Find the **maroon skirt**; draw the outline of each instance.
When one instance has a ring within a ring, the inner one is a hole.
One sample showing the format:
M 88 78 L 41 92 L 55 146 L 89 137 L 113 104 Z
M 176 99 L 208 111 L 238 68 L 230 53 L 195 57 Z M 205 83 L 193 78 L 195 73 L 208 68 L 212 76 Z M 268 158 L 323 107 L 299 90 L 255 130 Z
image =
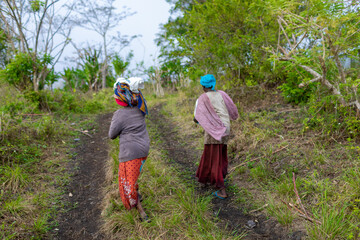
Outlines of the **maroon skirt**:
M 227 154 L 227 144 L 205 144 L 204 149 L 199 166 L 196 173 L 196 178 L 197 176 L 199 182 L 204 184 L 209 183 L 216 186 L 218 188 L 224 188 L 224 179 L 227 174 L 228 163 Z

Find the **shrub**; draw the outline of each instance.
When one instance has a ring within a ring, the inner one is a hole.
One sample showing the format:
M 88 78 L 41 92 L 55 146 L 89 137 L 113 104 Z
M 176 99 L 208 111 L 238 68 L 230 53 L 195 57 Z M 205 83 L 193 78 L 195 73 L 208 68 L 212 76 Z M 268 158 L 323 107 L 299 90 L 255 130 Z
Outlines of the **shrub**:
M 287 102 L 298 104 L 302 103 L 306 103 L 314 92 L 316 87 L 317 83 L 311 83 L 308 87 L 304 88 L 299 88 L 299 84 L 304 80 L 302 78 L 301 80 L 296 72 L 288 72 L 287 76 L 286 83 L 285 83 L 278 87 L 281 91 L 283 93 L 281 93 L 284 98 Z

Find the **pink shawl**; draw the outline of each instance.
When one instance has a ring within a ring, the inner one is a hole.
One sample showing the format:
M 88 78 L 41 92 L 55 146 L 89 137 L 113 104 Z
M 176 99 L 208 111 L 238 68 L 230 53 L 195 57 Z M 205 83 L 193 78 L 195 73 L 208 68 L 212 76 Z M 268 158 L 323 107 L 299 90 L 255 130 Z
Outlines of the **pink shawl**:
M 216 140 L 221 141 L 222 136 L 226 136 L 225 132 L 226 128 L 225 126 L 216 113 L 211 103 L 209 98 L 205 92 L 199 97 L 196 109 L 195 118 L 204 129 L 208 133 Z M 228 111 L 231 120 L 236 120 L 238 117 L 238 111 L 236 106 L 233 102 L 231 98 L 224 92 L 219 90 L 218 92 L 222 95 L 224 101 Z

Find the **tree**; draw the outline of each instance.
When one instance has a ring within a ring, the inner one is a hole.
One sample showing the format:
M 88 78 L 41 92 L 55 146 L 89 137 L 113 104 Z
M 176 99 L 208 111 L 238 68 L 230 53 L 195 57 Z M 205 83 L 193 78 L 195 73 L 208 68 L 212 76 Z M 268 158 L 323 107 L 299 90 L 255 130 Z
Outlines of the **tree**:
M 174 78 L 175 82 L 179 80 L 179 76 L 185 74 L 191 63 L 191 59 L 189 59 L 189 47 L 185 47 L 181 44 L 182 39 L 186 39 L 187 34 L 188 30 L 188 22 L 186 22 L 184 15 L 193 8 L 193 7 L 197 2 L 199 4 L 205 2 L 204 0 L 199 1 L 189 0 L 165 0 L 170 4 L 172 4 L 171 10 L 172 16 L 170 16 L 167 23 L 161 26 L 161 32 L 157 36 L 156 41 L 156 45 L 160 47 L 160 53 L 159 57 L 162 71 L 163 71 L 167 78 L 171 78 L 167 81 L 169 82 L 173 81 L 170 79 Z
M 25 54 L 31 58 L 32 66 L 31 77 L 23 76 L 32 80 L 32 89 L 37 92 L 42 84 L 43 85 L 47 75 L 53 71 L 55 65 L 60 58 L 66 46 L 69 42 L 69 36 L 71 32 L 71 27 L 67 28 L 67 32 L 63 29 L 72 10 L 70 6 L 65 15 L 61 16 L 55 12 L 55 6 L 60 0 L 44 0 L 46 1 L 34 0 L 30 1 L 24 0 L 6 0 L 0 2 L 0 16 L 3 23 L 3 30 L 5 35 L 10 49 L 13 56 L 19 53 Z M 41 61 L 40 59 L 47 58 L 52 55 L 52 61 Z M 62 40 L 55 41 L 55 37 Z M 40 64 L 51 64 L 49 66 Z
M 101 51 L 99 51 L 95 49 L 90 48 L 88 49 L 83 49 L 83 56 L 81 65 L 83 69 L 85 75 L 86 81 L 87 79 L 88 90 L 98 90 L 99 86 L 99 79 L 101 75 L 100 74 L 103 64 L 99 60 L 100 54 L 101 56 Z
M 134 14 L 127 9 L 120 12 L 116 12 L 114 5 L 115 0 L 103 0 L 99 1 L 87 0 L 79 0 L 76 5 L 76 9 L 79 16 L 78 20 L 76 22 L 82 27 L 89 30 L 94 31 L 100 35 L 102 39 L 103 51 L 103 65 L 101 70 L 102 74 L 102 88 L 106 88 L 106 79 L 108 66 L 109 56 L 109 46 L 113 41 L 117 41 L 121 46 L 123 48 L 129 45 L 132 39 L 138 36 L 127 37 L 129 36 L 122 36 L 119 31 L 116 35 L 112 35 L 111 30 L 119 26 L 119 22 L 130 16 Z
M 279 73 L 273 71 L 271 64 L 268 60 L 269 54 L 264 48 L 264 46 L 276 46 L 277 27 L 275 23 L 275 18 L 268 12 L 266 6 L 270 0 L 209 0 L 207 1 L 187 1 L 186 7 L 180 16 L 164 25 L 165 30 L 161 35 L 158 42 L 162 45 L 162 57 L 165 57 L 165 62 L 173 62 L 173 67 L 176 58 L 180 58 L 181 65 L 189 69 L 202 69 L 203 73 L 214 73 L 222 82 L 229 82 L 230 87 L 240 86 L 250 82 L 253 84 L 259 84 L 277 80 Z M 179 3 L 184 1 L 178 0 L 175 5 L 175 9 L 182 9 Z
M 72 92 L 76 92 L 76 90 L 80 90 L 84 92 L 88 91 L 88 85 L 86 81 L 86 75 L 83 69 L 77 68 L 65 68 L 62 74 L 61 75 L 62 79 L 65 81 L 64 85 L 64 89 Z
M 7 41 L 7 37 L 4 30 L 3 31 L 4 26 L 1 20 L 0 18 L 0 67 L 4 69 L 9 60 L 8 51 Z
M 134 53 L 130 52 L 125 59 L 124 59 L 117 54 L 114 55 L 112 62 L 114 69 L 115 73 L 117 76 L 118 77 L 123 77 L 125 71 L 129 65 L 132 58 L 133 58 L 133 54 Z
M 19 54 L 15 56 L 15 58 L 11 60 L 4 70 L 1 71 L 1 77 L 21 91 L 23 91 L 30 88 L 28 87 L 32 85 L 31 75 L 32 77 L 33 64 L 31 56 L 30 56 L 26 53 L 19 53 Z
M 285 62 L 291 66 L 300 68 L 304 71 L 303 80 L 299 87 L 304 87 L 314 82 L 320 82 L 322 86 L 328 89 L 330 95 L 334 95 L 343 106 L 355 106 L 356 109 L 360 110 L 359 94 L 360 74 L 360 69 L 346 66 L 345 62 L 349 60 L 358 64 L 360 60 L 360 46 L 359 42 L 360 34 L 360 3 L 357 1 L 344 1 L 330 0 L 326 1 L 318 0 L 309 0 L 303 3 L 296 0 L 292 1 L 274 1 L 274 12 L 277 18 L 279 29 L 279 37 L 285 40 L 284 44 L 279 44 L 276 49 L 272 49 L 274 58 Z
M 163 88 L 161 84 L 161 79 L 162 71 L 159 67 L 153 66 L 152 66 L 146 70 L 146 72 L 150 79 L 152 83 L 153 87 L 153 89 L 156 95 L 161 97 L 164 96 L 164 92 Z

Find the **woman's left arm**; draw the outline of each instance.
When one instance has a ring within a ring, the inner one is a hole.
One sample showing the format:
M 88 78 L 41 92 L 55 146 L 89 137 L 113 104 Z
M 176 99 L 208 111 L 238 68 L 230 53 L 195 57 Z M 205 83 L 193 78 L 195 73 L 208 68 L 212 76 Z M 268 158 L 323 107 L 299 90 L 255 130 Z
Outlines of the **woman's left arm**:
M 110 139 L 114 139 L 118 137 L 120 135 L 122 128 L 121 119 L 121 115 L 116 113 L 115 113 L 112 118 L 111 123 L 109 130 L 109 137 Z

